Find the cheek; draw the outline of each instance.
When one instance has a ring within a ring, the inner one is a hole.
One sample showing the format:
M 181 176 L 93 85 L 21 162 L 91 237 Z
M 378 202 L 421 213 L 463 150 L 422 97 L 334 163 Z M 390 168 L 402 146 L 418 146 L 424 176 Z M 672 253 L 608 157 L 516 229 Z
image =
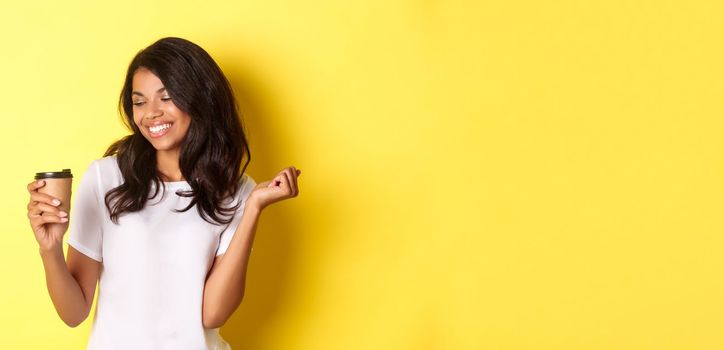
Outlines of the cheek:
M 186 135 L 188 133 L 190 126 L 190 125 L 189 121 L 184 121 L 181 131 L 183 135 Z
M 142 128 L 141 124 L 141 120 L 139 119 L 134 118 L 134 124 L 137 129 L 141 130 Z
M 139 113 L 134 110 L 132 116 L 131 114 L 131 118 L 136 126 L 139 126 L 141 123 L 142 119 Z
M 187 131 L 189 129 L 191 121 L 191 118 L 185 115 L 184 115 L 180 121 L 182 125 L 183 129 Z

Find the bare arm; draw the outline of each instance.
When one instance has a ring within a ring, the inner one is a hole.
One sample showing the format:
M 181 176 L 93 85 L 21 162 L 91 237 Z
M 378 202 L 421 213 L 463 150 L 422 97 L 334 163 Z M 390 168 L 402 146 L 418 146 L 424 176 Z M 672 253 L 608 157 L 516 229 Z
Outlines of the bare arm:
M 69 246 L 67 264 L 64 258 L 62 249 L 60 245 L 58 248 L 46 251 L 41 248 L 40 253 L 45 271 L 47 289 L 57 312 L 61 319 L 70 327 L 75 327 L 80 324 L 87 318 L 92 304 L 100 269 L 100 263 L 88 257 Z
M 263 182 L 257 185 L 247 199 L 241 220 L 225 253 L 216 258 L 207 278 L 203 296 L 202 319 L 205 328 L 217 328 L 222 326 L 239 306 L 244 294 L 247 269 L 256 229 L 262 210 L 270 204 L 289 198 L 296 197 L 298 192 L 297 178 L 302 172 L 293 167 L 284 168 L 273 180 Z
M 248 264 L 257 224 L 261 212 L 258 208 L 249 206 L 245 208 L 241 221 L 225 253 L 216 258 L 206 281 L 203 299 L 203 324 L 205 328 L 217 328 L 222 326 L 239 306 L 244 295 L 246 275 Z
M 67 229 L 68 213 L 59 209 L 60 201 L 46 194 L 37 191 L 46 184 L 42 181 L 35 181 L 28 184 L 28 190 L 30 194 L 30 201 L 28 205 L 28 217 L 36 239 L 39 244 L 39 249 L 45 272 L 47 289 L 58 314 L 63 321 L 71 327 L 77 326 L 86 319 L 91 307 L 100 270 L 100 263 L 84 255 L 73 248 L 69 246 L 67 263 L 64 257 L 62 246 L 62 238 Z

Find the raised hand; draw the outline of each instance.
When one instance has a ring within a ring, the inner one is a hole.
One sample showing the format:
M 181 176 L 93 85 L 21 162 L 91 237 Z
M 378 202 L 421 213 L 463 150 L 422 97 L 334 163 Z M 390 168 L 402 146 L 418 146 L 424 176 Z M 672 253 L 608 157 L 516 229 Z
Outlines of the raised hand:
M 297 178 L 301 173 L 301 171 L 292 166 L 282 169 L 272 180 L 262 182 L 257 184 L 248 199 L 249 205 L 255 205 L 260 211 L 269 205 L 290 198 L 296 197 L 299 193 Z

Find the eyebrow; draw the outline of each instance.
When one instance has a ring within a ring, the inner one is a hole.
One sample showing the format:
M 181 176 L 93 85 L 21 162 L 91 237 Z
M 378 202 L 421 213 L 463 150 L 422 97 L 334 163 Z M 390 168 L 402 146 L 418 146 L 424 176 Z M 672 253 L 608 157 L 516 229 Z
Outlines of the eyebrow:
M 143 97 L 145 96 L 141 93 L 137 91 L 133 91 L 132 94 L 133 95 L 137 95 Z M 159 89 L 155 92 L 157 93 L 161 92 L 167 89 L 164 87 L 163 87 Z

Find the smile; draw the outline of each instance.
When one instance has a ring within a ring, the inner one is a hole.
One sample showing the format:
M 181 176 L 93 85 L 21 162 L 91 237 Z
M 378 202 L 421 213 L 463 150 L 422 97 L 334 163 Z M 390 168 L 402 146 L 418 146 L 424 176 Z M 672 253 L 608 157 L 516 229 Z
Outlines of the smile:
M 167 123 L 165 124 L 157 125 L 149 127 L 148 128 L 152 137 L 160 137 L 166 134 L 172 125 L 172 123 Z

